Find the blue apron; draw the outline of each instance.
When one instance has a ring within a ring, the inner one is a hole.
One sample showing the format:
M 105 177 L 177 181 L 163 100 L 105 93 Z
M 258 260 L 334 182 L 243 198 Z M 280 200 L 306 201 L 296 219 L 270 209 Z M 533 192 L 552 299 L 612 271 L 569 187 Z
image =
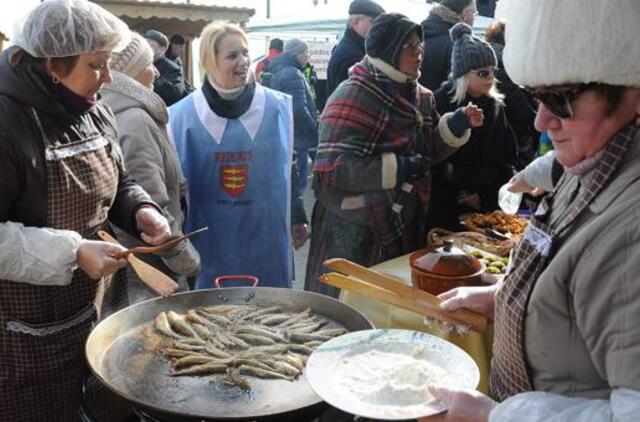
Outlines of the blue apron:
M 189 184 L 189 205 L 186 223 L 186 232 L 208 225 L 209 230 L 193 238 L 192 242 L 201 255 L 202 269 L 195 288 L 211 288 L 215 276 L 242 274 L 258 277 L 262 286 L 290 287 L 293 276 L 292 244 L 290 226 L 290 192 L 293 138 L 292 108 L 290 97 L 257 85 L 250 109 L 238 119 L 224 119 L 211 111 L 201 90 L 195 92 L 171 107 L 169 129 L 174 140 L 184 174 Z

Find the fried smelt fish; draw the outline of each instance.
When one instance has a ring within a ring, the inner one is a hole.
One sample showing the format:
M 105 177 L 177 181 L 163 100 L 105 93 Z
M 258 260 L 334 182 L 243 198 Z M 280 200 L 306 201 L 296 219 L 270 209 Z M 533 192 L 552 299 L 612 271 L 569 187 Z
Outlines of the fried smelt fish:
M 300 344 L 290 344 L 289 347 L 289 351 L 305 355 L 309 355 L 313 353 L 313 349 L 307 346 Z
M 298 323 L 303 320 L 308 318 L 312 316 L 311 313 L 311 308 L 306 308 L 306 309 L 299 313 L 292 316 L 287 320 L 279 324 L 278 327 L 281 328 L 288 327 Z
M 268 337 L 261 336 L 241 333 L 237 333 L 236 336 L 237 337 L 252 345 L 273 345 L 277 343 L 274 340 Z
M 327 329 L 321 330 L 315 333 L 315 334 L 323 336 L 332 337 L 337 337 L 345 334 L 348 333 L 348 330 L 343 328 L 337 328 L 333 329 Z
M 214 324 L 226 326 L 226 325 L 230 325 L 232 322 L 230 319 L 225 316 L 220 314 L 207 312 L 203 309 L 200 309 L 196 311 L 197 314 L 214 323 Z
M 232 361 L 219 359 L 211 356 L 205 355 L 189 355 L 178 359 L 173 362 L 174 369 L 178 370 L 195 365 L 200 364 L 209 363 L 224 364 L 228 364 Z
M 243 326 L 239 327 L 236 331 L 237 334 L 241 333 L 255 335 L 270 338 L 277 342 L 284 343 L 287 341 L 281 336 L 267 329 L 259 326 L 253 325 Z
M 302 359 L 301 359 L 297 356 L 289 354 L 285 354 L 287 355 L 284 355 L 283 360 L 300 371 L 304 370 L 305 364 Z
M 205 351 L 211 355 L 218 358 L 231 358 L 232 356 L 231 354 L 224 351 L 216 347 L 213 343 L 209 342 L 205 347 Z
M 171 327 L 165 312 L 160 312 L 155 319 L 154 323 L 156 330 L 165 336 L 178 339 L 182 337 L 173 330 Z
M 292 317 L 288 314 L 278 314 L 276 315 L 271 315 L 258 319 L 258 322 L 263 325 L 270 326 L 274 326 L 283 323 Z
M 227 369 L 227 365 L 216 363 L 207 363 L 193 366 L 180 370 L 175 370 L 169 375 L 173 376 L 196 375 L 209 375 L 214 374 L 225 373 Z
M 289 376 L 295 379 L 301 372 L 300 370 L 284 361 L 272 361 L 267 364 L 271 365 L 276 372 Z
M 185 321 L 183 316 L 180 315 L 173 311 L 168 311 L 167 316 L 168 320 L 172 328 L 177 332 L 186 336 L 198 338 L 198 336 L 191 326 Z
M 290 380 L 290 377 L 287 376 L 274 371 L 268 370 L 246 365 L 242 365 L 238 368 L 241 374 L 255 376 L 261 378 Z
M 328 336 L 323 336 L 316 334 L 303 334 L 296 332 L 286 332 L 284 337 L 288 337 L 289 341 L 296 343 L 307 343 L 313 341 L 326 341 L 332 338 Z
M 228 368 L 226 374 L 222 378 L 222 382 L 228 385 L 236 386 L 243 390 L 247 391 L 252 390 L 249 381 L 245 378 L 235 373 Z

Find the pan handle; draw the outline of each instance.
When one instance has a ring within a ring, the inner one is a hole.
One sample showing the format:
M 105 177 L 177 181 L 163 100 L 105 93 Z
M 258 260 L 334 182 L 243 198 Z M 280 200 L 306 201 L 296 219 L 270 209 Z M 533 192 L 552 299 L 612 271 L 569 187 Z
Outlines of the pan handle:
M 223 276 L 219 276 L 214 279 L 214 288 L 223 288 L 220 282 L 234 280 L 238 281 L 243 280 L 251 282 L 251 287 L 255 288 L 259 284 L 259 280 L 257 277 L 249 275 L 227 275 Z

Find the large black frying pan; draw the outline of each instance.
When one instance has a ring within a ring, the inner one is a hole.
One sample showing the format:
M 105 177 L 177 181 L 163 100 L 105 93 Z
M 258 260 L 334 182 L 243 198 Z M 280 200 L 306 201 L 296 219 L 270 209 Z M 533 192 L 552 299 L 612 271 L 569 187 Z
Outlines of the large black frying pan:
M 110 389 L 150 416 L 166 421 L 234 420 L 303 420 L 305 414 L 324 406 L 323 402 L 311 389 L 304 374 L 295 381 L 250 379 L 252 387 L 251 392 L 244 392 L 236 387 L 228 387 L 216 381 L 217 375 L 202 377 L 169 377 L 170 363 L 157 350 L 162 338 L 152 328 L 153 320 L 159 312 L 172 310 L 181 313 L 192 308 L 222 304 L 254 304 L 262 306 L 279 306 L 286 310 L 301 311 L 309 306 L 314 313 L 331 321 L 330 327 L 343 327 L 353 331 L 373 328 L 372 324 L 361 314 L 352 308 L 330 297 L 306 291 L 279 288 L 259 287 L 234 287 L 228 288 L 192 291 L 138 303 L 109 316 L 95 327 L 87 340 L 86 353 L 89 365 L 96 376 Z

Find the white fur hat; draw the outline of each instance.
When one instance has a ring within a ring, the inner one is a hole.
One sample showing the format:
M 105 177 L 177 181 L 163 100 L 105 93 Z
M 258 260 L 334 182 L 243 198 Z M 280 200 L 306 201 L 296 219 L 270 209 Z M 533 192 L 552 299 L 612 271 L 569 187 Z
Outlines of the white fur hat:
M 507 72 L 514 81 L 525 86 L 544 86 L 596 82 L 608 84 L 640 87 L 640 0 L 500 0 L 495 16 L 506 19 L 505 45 L 503 60 Z

